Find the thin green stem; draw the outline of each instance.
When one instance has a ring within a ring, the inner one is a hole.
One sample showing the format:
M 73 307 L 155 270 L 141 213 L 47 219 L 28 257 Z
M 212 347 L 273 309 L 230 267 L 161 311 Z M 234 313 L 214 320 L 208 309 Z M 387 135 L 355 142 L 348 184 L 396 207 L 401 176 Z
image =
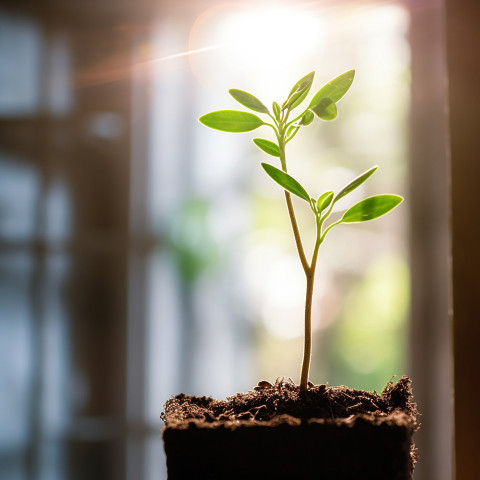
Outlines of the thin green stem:
M 295 136 L 298 132 L 300 127 L 296 127 L 296 128 L 290 136 L 286 139 L 285 143 L 287 143 L 291 141 Z
M 304 270 L 305 274 L 308 274 L 309 267 L 307 259 L 304 250 L 298 226 L 296 219 L 292 201 L 290 193 L 287 191 L 285 191 L 285 196 L 287 208 L 291 223 L 294 235 L 295 242 L 301 263 Z M 282 169 L 285 173 L 287 172 L 285 152 L 285 144 L 283 136 L 284 132 L 280 128 L 279 137 L 280 158 Z
M 268 113 L 268 116 L 274 121 L 274 125 L 276 126 L 277 129 L 279 127 L 279 123 L 275 117 L 270 113 Z
M 277 129 L 275 125 L 265 122 L 264 121 L 264 125 L 271 127 L 274 131 L 277 131 Z
M 316 228 L 316 241 L 310 265 L 306 277 L 307 282 L 306 291 L 305 314 L 304 352 L 301 373 L 300 389 L 303 393 L 307 391 L 308 387 L 308 381 L 312 351 L 312 333 L 311 322 L 312 312 L 313 292 L 315 277 L 316 266 L 318 257 L 319 248 L 322 242 L 321 229 L 322 223 L 320 218 L 317 214 L 316 219 L 317 230 Z
M 325 214 L 323 214 L 320 220 L 321 224 L 329 217 L 333 209 L 334 205 L 336 202 L 336 197 L 334 197 L 328 209 Z
M 306 109 L 298 116 L 286 124 L 285 127 L 287 128 L 302 118 L 305 113 L 308 109 Z
M 326 228 L 321 237 L 321 241 L 322 243 L 326 235 L 332 228 L 341 223 L 342 223 L 342 220 L 340 220 L 338 221 L 333 223 Z
M 320 216 L 313 204 L 310 205 L 316 217 L 316 240 L 310 264 L 306 258 L 297 222 L 290 193 L 285 190 L 285 197 L 288 211 L 294 235 L 296 245 L 302 266 L 306 276 L 305 318 L 304 350 L 301 374 L 300 389 L 304 394 L 308 388 L 308 381 L 312 351 L 312 307 L 315 273 L 319 249 L 324 237 L 321 232 L 324 219 L 326 218 Z M 287 142 L 285 139 L 286 130 L 288 127 L 286 123 L 289 111 L 280 119 L 278 131 L 276 133 L 279 142 L 280 156 L 280 160 L 283 172 L 287 173 L 285 146 Z M 289 139 L 294 138 L 292 134 Z
M 316 223 L 317 227 L 316 232 L 316 241 L 312 258 L 310 266 L 310 271 L 312 274 L 315 273 L 316 266 L 318 255 L 319 248 L 322 242 L 324 237 L 321 234 L 321 221 L 317 215 Z
M 314 275 L 307 275 L 307 280 L 305 306 L 305 322 L 304 345 L 303 360 L 301 372 L 300 391 L 303 393 L 307 391 L 308 387 L 308 381 L 312 350 L 311 316 L 314 280 Z

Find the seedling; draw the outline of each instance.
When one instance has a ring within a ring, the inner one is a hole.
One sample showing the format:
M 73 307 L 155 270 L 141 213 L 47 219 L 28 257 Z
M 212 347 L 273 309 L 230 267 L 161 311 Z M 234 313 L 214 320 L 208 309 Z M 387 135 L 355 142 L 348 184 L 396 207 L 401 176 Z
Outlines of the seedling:
M 357 223 L 375 219 L 390 211 L 402 202 L 403 198 L 397 195 L 387 194 L 371 196 L 355 204 L 343 213 L 342 217 L 336 221 L 328 221 L 337 202 L 363 184 L 379 167 L 375 166 L 358 176 L 336 193 L 332 190 L 322 193 L 317 199 L 313 198 L 299 182 L 287 173 L 286 152 L 286 145 L 296 136 L 299 131 L 312 123 L 316 116 L 323 120 L 331 121 L 337 117 L 337 103 L 345 94 L 353 82 L 355 71 L 350 70 L 330 81 L 315 94 L 307 106 L 297 116 L 290 114 L 303 103 L 311 88 L 315 72 L 311 72 L 296 82 L 283 104 L 272 102 L 272 113 L 258 98 L 242 90 L 232 89 L 228 91 L 234 99 L 245 107 L 267 117 L 267 122 L 251 112 L 231 110 L 214 111 L 199 118 L 200 122 L 211 128 L 227 132 L 248 132 L 267 125 L 274 131 L 276 142 L 260 138 L 253 139 L 254 143 L 267 154 L 278 158 L 281 169 L 267 163 L 261 164 L 266 173 L 285 190 L 285 199 L 298 253 L 306 278 L 305 326 L 304 351 L 300 387 L 302 392 L 307 391 L 312 347 L 311 319 L 313 288 L 319 248 L 328 233 L 335 227 L 343 223 Z M 291 194 L 295 195 L 307 202 L 314 215 L 316 223 L 316 239 L 310 262 L 306 256 L 295 215 Z

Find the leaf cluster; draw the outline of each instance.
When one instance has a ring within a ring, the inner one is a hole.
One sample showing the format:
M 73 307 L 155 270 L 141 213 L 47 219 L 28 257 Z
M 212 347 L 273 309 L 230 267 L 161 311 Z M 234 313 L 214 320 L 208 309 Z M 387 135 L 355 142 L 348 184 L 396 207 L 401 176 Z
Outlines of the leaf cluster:
M 354 179 L 342 188 L 336 195 L 334 191 L 327 191 L 322 194 L 316 199 L 310 196 L 304 187 L 294 178 L 285 172 L 273 166 L 266 163 L 262 163 L 262 167 L 271 178 L 286 190 L 307 202 L 315 215 L 320 230 L 332 212 L 334 205 L 341 199 L 353 191 L 361 185 L 378 169 L 377 165 L 371 168 Z M 357 203 L 345 211 L 341 219 L 330 225 L 320 236 L 320 242 L 323 242 L 326 235 L 333 227 L 343 223 L 359 223 L 375 219 L 387 213 L 403 201 L 401 196 L 390 194 L 383 194 L 368 197 Z
M 304 109 L 293 120 L 289 119 L 290 113 L 304 102 L 312 86 L 315 72 L 310 72 L 295 83 L 283 103 L 273 102 L 271 112 L 264 103 L 255 96 L 243 90 L 232 89 L 228 92 L 238 103 L 251 110 L 269 117 L 264 121 L 258 115 L 248 112 L 232 110 L 222 110 L 209 113 L 200 117 L 199 121 L 208 127 L 227 132 L 248 132 L 266 125 L 274 130 L 277 143 L 263 138 L 254 138 L 253 143 L 267 154 L 280 159 L 282 169 L 266 163 L 261 164 L 269 176 L 288 192 L 294 194 L 308 203 L 316 217 L 318 227 L 320 232 L 325 220 L 329 217 L 336 202 L 360 186 L 376 171 L 378 167 L 372 167 L 350 182 L 336 194 L 332 191 L 325 192 L 316 199 L 312 197 L 300 183 L 286 172 L 285 145 L 294 138 L 300 129 L 311 124 L 316 116 L 323 120 L 330 121 L 336 118 L 338 113 L 337 104 L 351 87 L 355 74 L 355 70 L 349 70 L 330 81 L 317 91 Z M 403 199 L 399 195 L 384 194 L 366 198 L 348 209 L 339 221 L 333 223 L 321 233 L 320 244 L 331 228 L 342 223 L 352 223 L 368 221 L 380 217 L 397 206 Z
M 232 110 L 221 110 L 209 113 L 199 118 L 200 122 L 207 126 L 221 131 L 238 133 L 252 131 L 263 125 L 277 126 L 288 117 L 289 112 L 301 105 L 310 91 L 314 78 L 315 72 L 311 72 L 299 80 L 292 88 L 287 98 L 281 106 L 276 102 L 272 103 L 272 113 L 263 102 L 253 95 L 245 91 L 237 89 L 230 89 L 229 93 L 238 103 L 255 112 L 267 115 L 273 120 L 274 125 L 264 121 L 256 115 L 248 112 Z M 355 71 L 349 70 L 324 85 L 313 97 L 305 110 L 293 121 L 287 125 L 297 127 L 306 126 L 313 122 L 314 114 L 324 120 L 333 120 L 337 115 L 336 103 L 343 97 L 350 87 L 354 79 Z

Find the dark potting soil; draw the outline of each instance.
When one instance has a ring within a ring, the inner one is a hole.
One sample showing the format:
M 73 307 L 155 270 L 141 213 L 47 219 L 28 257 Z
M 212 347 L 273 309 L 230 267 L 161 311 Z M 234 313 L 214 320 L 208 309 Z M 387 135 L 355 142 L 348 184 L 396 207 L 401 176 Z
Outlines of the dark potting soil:
M 302 395 L 299 387 L 289 380 L 279 379 L 273 385 L 266 381 L 262 381 L 252 390 L 245 393 L 238 393 L 224 400 L 216 400 L 211 397 L 198 397 L 180 394 L 168 400 L 162 417 L 168 427 L 188 421 L 207 423 L 249 421 L 266 422 L 284 414 L 303 420 L 311 418 L 334 419 L 346 418 L 356 414 L 371 415 L 381 418 L 400 413 L 410 417 L 417 417 L 416 405 L 413 401 L 410 378 L 404 376 L 397 383 L 389 382 L 381 394 L 348 388 L 344 386 L 330 387 L 324 384 L 315 386 L 310 383 L 307 391 Z M 416 422 L 412 421 L 412 428 L 416 430 Z
M 279 379 L 273 385 L 263 380 L 251 391 L 236 394 L 224 400 L 180 394 L 168 400 L 162 417 L 166 425 L 164 433 L 169 479 L 196 478 L 214 479 L 229 478 L 320 478 L 410 479 L 416 462 L 416 450 L 410 436 L 418 429 L 416 405 L 413 398 L 410 379 L 404 375 L 397 383 L 389 382 L 381 393 L 352 389 L 343 386 L 335 387 L 309 384 L 308 390 L 303 393 L 291 380 Z M 365 457 L 374 467 L 362 465 Z M 321 467 L 322 471 L 312 475 L 312 471 Z M 245 477 L 243 471 L 254 472 Z

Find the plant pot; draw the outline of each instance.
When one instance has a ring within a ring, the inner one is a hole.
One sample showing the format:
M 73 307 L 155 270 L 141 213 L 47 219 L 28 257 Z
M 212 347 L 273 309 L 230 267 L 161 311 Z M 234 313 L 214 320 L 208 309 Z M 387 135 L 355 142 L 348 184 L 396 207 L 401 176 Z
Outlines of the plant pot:
M 302 396 L 299 387 L 290 382 L 280 381 L 273 385 L 262 382 L 252 391 L 220 401 L 207 397 L 192 397 L 181 394 L 167 401 L 163 415 L 166 425 L 163 431 L 169 480 L 190 479 L 304 479 L 331 479 L 406 480 L 412 478 L 416 457 L 412 435 L 417 430 L 416 407 L 412 399 L 410 379 L 403 377 L 394 385 L 391 381 L 381 395 L 342 387 L 312 386 Z

